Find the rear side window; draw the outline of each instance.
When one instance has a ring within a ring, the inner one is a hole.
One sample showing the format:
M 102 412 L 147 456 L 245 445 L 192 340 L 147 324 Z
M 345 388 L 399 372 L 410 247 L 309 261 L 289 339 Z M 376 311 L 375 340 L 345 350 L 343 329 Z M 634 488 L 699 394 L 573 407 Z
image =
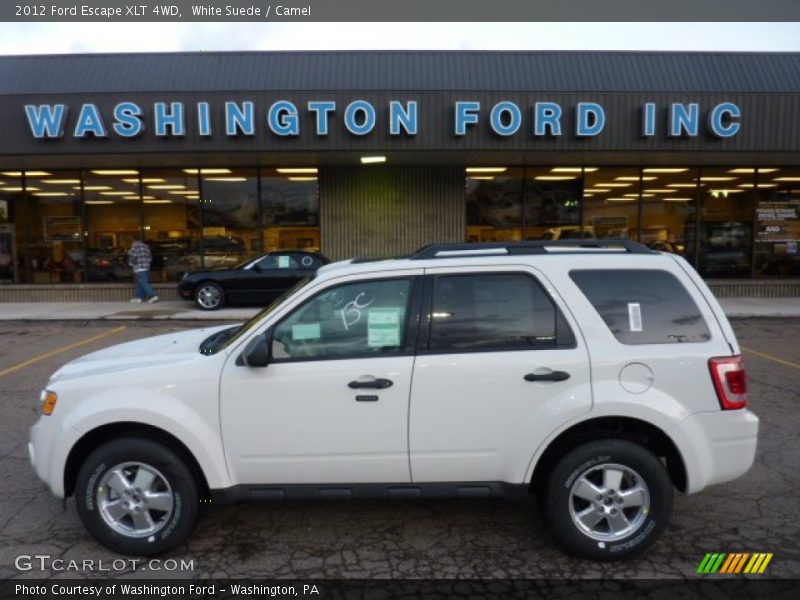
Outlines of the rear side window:
M 555 305 L 533 278 L 525 274 L 497 274 L 448 275 L 435 277 L 434 282 L 429 348 L 436 352 L 457 352 L 572 347 L 575 343 L 574 336 Z
M 660 270 L 572 270 L 569 275 L 597 311 L 616 338 L 623 344 L 648 344 L 690 342 L 703 342 L 710 339 L 710 332 L 697 306 L 679 280 L 669 272 Z

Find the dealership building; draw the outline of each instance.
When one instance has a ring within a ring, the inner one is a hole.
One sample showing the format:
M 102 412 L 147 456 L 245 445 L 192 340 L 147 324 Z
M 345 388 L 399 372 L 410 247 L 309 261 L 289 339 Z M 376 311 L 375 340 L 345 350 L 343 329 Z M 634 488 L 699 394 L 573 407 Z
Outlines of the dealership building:
M 0 57 L 0 282 L 0 301 L 61 298 L 124 299 L 131 292 L 124 252 L 140 234 L 154 251 L 153 278 L 165 296 L 185 270 L 235 263 L 260 252 L 296 248 L 318 249 L 332 259 L 405 254 L 427 243 L 622 237 L 685 256 L 719 292 L 800 296 L 800 53 L 476 52 L 396 52 L 324 52 L 128 54 Z

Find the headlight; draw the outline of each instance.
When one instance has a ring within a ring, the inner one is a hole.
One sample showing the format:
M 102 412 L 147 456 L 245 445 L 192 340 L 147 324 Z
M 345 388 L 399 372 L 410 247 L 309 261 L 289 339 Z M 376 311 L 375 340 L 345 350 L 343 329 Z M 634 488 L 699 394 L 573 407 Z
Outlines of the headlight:
M 57 400 L 57 395 L 55 392 L 47 390 L 43 390 L 41 394 L 42 403 L 42 414 L 47 415 L 51 415 L 56 406 Z

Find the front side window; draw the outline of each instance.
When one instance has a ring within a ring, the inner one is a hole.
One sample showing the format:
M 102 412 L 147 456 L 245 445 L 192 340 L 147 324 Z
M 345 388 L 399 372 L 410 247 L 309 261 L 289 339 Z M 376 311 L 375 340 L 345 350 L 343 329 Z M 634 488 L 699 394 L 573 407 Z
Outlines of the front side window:
M 411 279 L 400 279 L 361 281 L 337 286 L 323 292 L 301 306 L 276 326 L 272 336 L 272 356 L 274 360 L 364 357 L 390 355 L 400 353 L 405 346 L 406 319 L 409 308 Z
M 710 340 L 710 332 L 696 304 L 678 279 L 667 271 L 635 269 L 623 270 L 605 269 L 601 270 L 575 270 L 570 272 L 570 277 L 591 303 L 618 340 L 625 344 L 643 344 L 689 342 L 702 342 Z
M 431 351 L 448 352 L 556 348 L 559 344 L 557 339 L 570 337 L 567 326 L 556 307 L 533 278 L 525 274 L 497 274 L 448 275 L 435 277 L 434 286 L 429 347 Z M 557 335 L 562 330 L 562 337 Z

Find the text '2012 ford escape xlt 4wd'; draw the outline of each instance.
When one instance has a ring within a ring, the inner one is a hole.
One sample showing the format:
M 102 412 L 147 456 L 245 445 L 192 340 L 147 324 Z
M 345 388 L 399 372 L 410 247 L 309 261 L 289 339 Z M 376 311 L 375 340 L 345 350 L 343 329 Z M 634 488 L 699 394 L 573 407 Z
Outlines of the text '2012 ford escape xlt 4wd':
M 53 375 L 43 392 L 43 414 L 31 431 L 30 458 L 37 472 L 58 498 L 73 495 L 85 527 L 104 545 L 119 552 L 146 555 L 162 552 L 184 540 L 194 527 L 202 500 L 320 498 L 482 496 L 537 492 L 549 531 L 570 553 L 597 559 L 622 558 L 643 551 L 665 529 L 672 507 L 673 487 L 687 494 L 742 476 L 753 463 L 759 420 L 748 410 L 745 372 L 734 332 L 707 286 L 682 258 L 649 250 L 631 241 L 571 241 L 428 246 L 407 259 L 341 262 L 329 265 L 243 325 L 170 334 L 118 345 L 67 363 Z

